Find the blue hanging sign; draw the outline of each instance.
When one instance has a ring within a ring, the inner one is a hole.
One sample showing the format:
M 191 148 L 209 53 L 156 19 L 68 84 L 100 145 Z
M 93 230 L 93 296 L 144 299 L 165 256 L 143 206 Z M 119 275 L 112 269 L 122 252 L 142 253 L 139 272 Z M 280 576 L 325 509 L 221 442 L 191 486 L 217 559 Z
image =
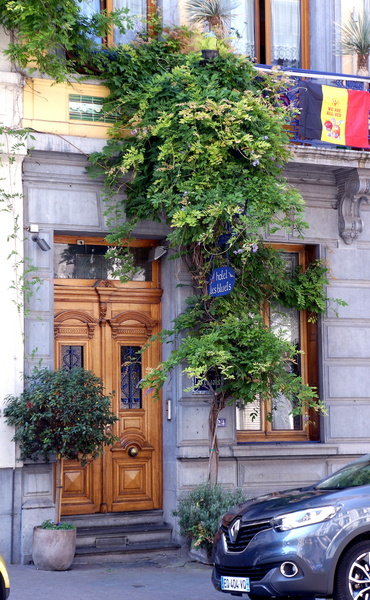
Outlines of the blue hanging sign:
M 235 283 L 235 274 L 233 269 L 228 266 L 217 268 L 211 272 L 208 283 L 208 292 L 210 296 L 217 297 L 226 295 L 230 293 L 234 287 Z

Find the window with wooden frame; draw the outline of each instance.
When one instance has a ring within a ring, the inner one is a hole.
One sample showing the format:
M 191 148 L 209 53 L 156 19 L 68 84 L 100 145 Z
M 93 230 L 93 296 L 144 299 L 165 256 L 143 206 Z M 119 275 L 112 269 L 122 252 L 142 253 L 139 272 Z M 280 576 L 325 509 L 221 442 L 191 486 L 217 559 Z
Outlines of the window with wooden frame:
M 81 7 L 82 11 L 87 17 L 106 9 L 109 12 L 127 7 L 130 11 L 130 14 L 138 18 L 138 29 L 142 29 L 145 30 L 145 24 L 147 19 L 156 12 L 156 0 L 82 0 Z M 114 31 L 103 41 L 110 46 L 117 44 L 122 44 L 131 42 L 137 36 L 137 31 L 133 30 L 129 30 L 123 35 L 114 27 Z
M 76 279 L 81 286 L 91 285 L 91 280 L 117 280 L 118 278 L 115 274 L 116 267 L 115 263 L 116 259 L 110 259 L 106 257 L 106 253 L 109 248 L 104 238 L 84 236 L 54 235 L 54 276 L 56 280 L 63 279 L 63 286 L 69 283 L 76 286 Z M 135 269 L 132 274 L 131 280 L 126 283 L 125 287 L 155 288 L 159 287 L 159 267 L 158 260 L 153 260 L 153 250 L 158 244 L 157 240 L 138 239 L 126 242 L 133 252 Z
M 309 69 L 309 0 L 243 0 L 233 12 L 231 19 L 231 25 L 239 37 L 237 44 L 239 50 L 249 56 L 259 64 L 276 65 L 286 68 L 302 68 Z
M 290 415 L 293 407 L 291 402 L 282 395 L 274 400 L 272 405 L 257 397 L 253 404 L 241 405 L 236 406 L 237 442 L 270 441 L 314 441 L 319 439 L 318 417 L 314 411 L 302 410 L 301 415 L 295 416 Z M 275 331 L 281 331 L 286 339 L 297 348 L 297 361 L 291 368 L 296 373 L 302 377 L 303 381 L 317 388 L 318 384 L 317 349 L 317 325 L 308 321 L 306 312 L 288 308 L 275 304 L 264 307 L 266 323 Z M 304 270 L 309 263 L 315 259 L 315 247 L 307 247 L 299 245 L 279 245 L 278 249 L 282 252 L 287 265 L 287 273 L 291 272 L 300 264 Z

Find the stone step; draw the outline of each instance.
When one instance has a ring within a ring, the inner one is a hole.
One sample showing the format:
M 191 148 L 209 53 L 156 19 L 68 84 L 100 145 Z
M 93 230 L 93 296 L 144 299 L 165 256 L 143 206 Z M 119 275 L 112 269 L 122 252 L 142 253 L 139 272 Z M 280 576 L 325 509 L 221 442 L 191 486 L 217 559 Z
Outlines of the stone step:
M 163 510 L 157 510 L 124 512 L 116 513 L 101 513 L 81 515 L 71 515 L 62 517 L 62 522 L 68 522 L 73 524 L 78 528 L 93 527 L 122 526 L 163 524 Z
M 177 559 L 180 555 L 181 551 L 180 545 L 173 542 L 153 542 L 151 543 L 140 543 L 124 546 L 84 547 L 78 547 L 72 564 L 120 563 L 153 562 L 159 564 L 166 564 Z
M 180 555 L 182 546 L 172 541 L 172 527 L 163 522 L 163 511 L 159 510 L 85 515 L 63 517 L 62 521 L 69 522 L 77 526 L 77 538 L 76 551 L 73 564 L 87 564 L 117 562 L 127 563 L 148 561 L 166 564 Z
M 95 527 L 77 527 L 77 547 L 100 547 L 116 545 L 121 547 L 146 542 L 155 543 L 170 542 L 172 539 L 172 526 L 163 524 L 145 525 L 115 526 Z

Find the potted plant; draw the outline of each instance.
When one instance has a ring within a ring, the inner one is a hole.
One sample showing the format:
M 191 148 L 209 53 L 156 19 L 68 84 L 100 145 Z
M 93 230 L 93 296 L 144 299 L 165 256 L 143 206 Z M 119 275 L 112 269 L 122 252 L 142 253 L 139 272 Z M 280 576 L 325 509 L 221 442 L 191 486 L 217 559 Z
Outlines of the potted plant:
M 232 11 L 240 4 L 240 0 L 188 0 L 185 4 L 185 10 L 189 19 L 192 24 L 207 26 L 208 32 L 212 32 L 220 39 L 224 38 L 230 19 Z
M 33 551 L 33 559 L 36 566 L 46 570 L 66 570 L 73 560 L 76 537 L 76 529 L 68 524 L 60 524 L 63 459 L 79 459 L 83 465 L 89 460 L 96 458 L 103 450 L 103 446 L 113 444 L 115 440 L 114 436 L 108 435 L 106 427 L 113 424 L 117 419 L 111 412 L 111 395 L 106 394 L 101 380 L 91 372 L 81 368 L 51 370 L 35 368 L 31 374 L 25 377 L 25 388 L 19 397 L 8 396 L 4 414 L 9 425 L 15 426 L 15 434 L 13 440 L 19 443 L 21 460 L 30 459 L 37 460 L 40 454 L 47 462 L 52 454 L 56 455 L 56 492 L 54 524 L 46 521 L 40 526 L 34 528 Z M 50 561 L 52 544 L 59 544 L 65 549 L 61 553 L 62 558 L 55 563 Z M 59 542 L 47 542 L 51 537 L 58 538 Z M 72 557 L 68 561 L 66 556 L 72 553 Z M 67 548 L 71 543 L 73 548 Z
M 203 59 L 207 61 L 212 59 L 219 55 L 219 44 L 220 40 L 216 37 L 212 30 L 209 34 L 205 34 L 202 38 L 200 44 L 201 51 Z
M 344 55 L 351 54 L 357 55 L 357 74 L 360 75 L 369 76 L 368 65 L 370 50 L 370 15 L 365 12 L 359 14 L 352 12 L 348 20 L 340 25 L 340 31 L 341 37 L 338 46 L 339 53 Z
M 245 496 L 242 490 L 238 488 L 234 490 L 228 490 L 217 484 L 212 485 L 208 483 L 198 485 L 194 488 L 185 496 L 179 500 L 177 510 L 173 512 L 174 516 L 179 516 L 180 534 L 190 540 L 190 549 L 189 556 L 207 564 L 211 564 L 211 553 L 214 537 L 217 532 L 219 519 L 226 512 L 233 506 L 245 501 Z

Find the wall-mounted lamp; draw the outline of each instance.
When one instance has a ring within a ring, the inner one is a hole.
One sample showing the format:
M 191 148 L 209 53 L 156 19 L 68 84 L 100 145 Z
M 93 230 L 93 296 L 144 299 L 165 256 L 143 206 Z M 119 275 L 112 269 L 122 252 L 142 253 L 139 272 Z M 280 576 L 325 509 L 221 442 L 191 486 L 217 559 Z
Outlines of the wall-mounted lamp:
M 38 233 L 34 234 L 31 236 L 32 241 L 36 242 L 39 247 L 42 251 L 47 251 L 51 249 L 49 245 L 46 241 L 46 240 L 39 237 Z
M 162 245 L 153 248 L 149 251 L 148 260 L 150 262 L 157 260 L 167 253 L 169 247 Z

